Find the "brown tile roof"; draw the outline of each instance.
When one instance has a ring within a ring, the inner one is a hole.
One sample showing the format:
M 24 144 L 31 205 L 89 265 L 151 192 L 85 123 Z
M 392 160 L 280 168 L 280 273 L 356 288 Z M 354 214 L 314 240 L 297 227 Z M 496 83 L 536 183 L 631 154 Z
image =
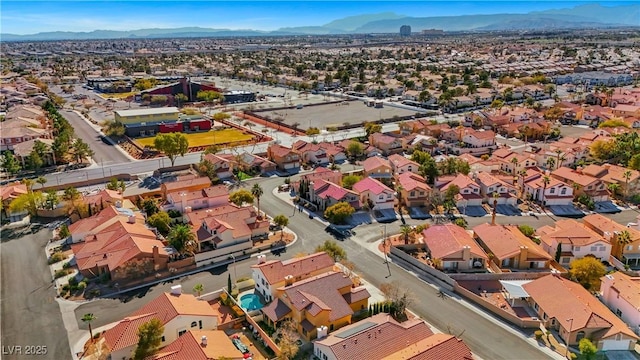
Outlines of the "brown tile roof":
M 472 256 L 481 258 L 488 259 L 487 255 L 466 230 L 454 224 L 446 224 L 442 225 L 434 225 L 424 230 L 422 234 L 425 242 L 431 253 L 431 257 L 435 259 L 447 259 L 451 255 L 456 253 L 462 251 L 464 246 L 469 246 Z
M 193 178 L 189 178 L 182 180 L 178 180 L 173 182 L 163 183 L 164 188 L 165 188 L 167 193 L 172 192 L 177 190 L 191 187 L 196 186 L 200 186 L 205 187 L 211 185 L 211 180 L 207 177 L 197 177 Z
M 426 180 L 420 175 L 409 172 L 404 173 L 397 176 L 398 181 L 404 190 L 409 191 L 409 192 L 413 190 L 418 189 L 426 191 L 430 191 L 432 189 L 426 184 Z
M 364 162 L 363 160 L 362 165 L 365 172 L 369 172 L 380 167 L 386 167 L 390 169 L 391 169 L 391 166 L 389 161 L 388 160 L 378 156 L 368 157 Z
M 270 319 L 275 322 L 279 321 L 292 312 L 285 302 L 278 298 L 277 298 L 267 305 L 262 308 L 261 310 L 265 316 L 266 316 Z
M 461 340 L 452 335 L 441 333 L 437 333 L 408 346 L 395 353 L 385 357 L 383 360 L 399 360 L 403 359 L 412 360 L 473 360 L 473 356 L 467 345 Z
M 604 276 L 602 279 L 603 283 L 608 276 L 613 281 L 611 285 L 612 290 L 616 291 L 619 297 L 620 297 L 640 311 L 640 277 L 631 277 L 619 271 Z
M 164 326 L 179 315 L 191 315 L 213 317 L 217 315 L 208 303 L 202 300 L 198 300 L 194 295 L 188 294 L 184 294 L 176 295 L 168 293 L 163 293 L 124 319 L 115 327 L 106 331 L 105 336 L 105 340 L 111 351 L 121 349 L 136 344 L 138 340 L 137 331 L 140 325 L 154 318 L 159 319 Z
M 557 177 L 561 179 L 566 179 L 574 183 L 580 184 L 582 186 L 587 186 L 593 183 L 598 181 L 598 179 L 594 177 L 584 174 L 582 174 L 570 168 L 566 167 L 561 167 L 551 172 L 551 175 Z
M 269 146 L 268 151 L 273 155 L 271 156 L 282 157 L 286 156 L 291 153 L 292 153 L 292 149 L 278 144 L 273 144 Z
M 283 281 L 288 274 L 295 278 L 299 276 L 307 276 L 313 272 L 325 270 L 328 271 L 332 269 L 335 263 L 333 259 L 325 252 L 319 252 L 302 257 L 289 259 L 284 261 L 278 260 L 272 260 L 264 263 L 250 266 L 255 270 L 260 270 L 266 279 L 271 285 Z
M 473 228 L 475 234 L 498 259 L 502 260 L 517 256 L 521 253 L 523 247 L 527 247 L 527 261 L 533 261 L 550 260 L 553 258 L 547 253 L 537 244 L 527 237 L 523 235 L 515 225 L 494 225 L 486 223 L 477 226 Z
M 203 198 L 209 198 L 225 196 L 228 197 L 229 193 L 228 188 L 224 185 L 216 185 L 201 190 L 187 191 L 177 191 L 171 192 L 166 195 L 167 199 L 175 203 L 182 202 L 183 194 L 186 201 Z
M 414 319 L 399 323 L 387 314 L 379 314 L 342 328 L 325 338 L 315 341 L 317 343 L 328 347 L 337 360 L 383 359 L 407 347 L 407 344 L 414 344 L 434 334 L 425 322 L 419 319 Z
M 420 165 L 416 162 L 409 159 L 402 155 L 398 154 L 393 154 L 389 156 L 388 155 L 388 159 L 393 168 L 396 169 L 409 165 L 413 165 L 416 170 L 416 172 Z
M 352 279 L 340 272 L 334 272 L 332 271 L 296 282 L 289 286 L 282 287 L 278 289 L 283 291 L 291 305 L 299 311 L 306 309 L 311 315 L 317 315 L 321 310 L 330 310 L 329 321 L 334 321 L 353 314 L 353 310 L 350 307 L 346 299 L 340 294 L 339 290 L 353 285 Z M 365 288 L 364 291 L 370 296 Z
M 479 188 L 479 185 L 470 178 L 469 176 L 461 174 L 458 174 L 457 176 L 447 183 L 440 187 L 440 190 L 444 192 L 445 191 L 452 185 L 456 185 L 458 186 L 460 190 L 467 188 Z
M 3 201 L 7 201 L 12 200 L 19 196 L 23 194 L 27 194 L 27 187 L 23 184 L 17 183 L 15 184 L 11 184 L 3 186 L 0 186 L 0 195 Z
M 244 355 L 233 343 L 223 330 L 190 330 L 146 360 L 206 360 L 223 358 L 237 360 L 244 359 Z M 202 339 L 205 335 L 207 339 L 207 345 L 202 345 Z
M 606 338 L 620 333 L 633 338 L 639 339 L 626 325 L 623 321 L 614 314 L 602 303 L 587 290 L 579 284 L 555 275 L 548 275 L 523 285 L 523 287 L 531 297 L 550 318 L 554 318 L 567 330 L 570 325 L 574 332 L 584 328 L 606 328 L 601 338 Z
M 583 223 L 588 227 L 600 235 L 605 236 L 605 233 L 608 233 L 613 236 L 617 232 L 628 231 L 631 236 L 631 240 L 634 241 L 640 240 L 640 231 L 633 228 L 629 228 L 620 224 L 616 222 L 612 219 L 608 217 L 604 216 L 600 214 L 591 214 L 583 217 Z
M 261 228 L 268 232 L 269 220 L 257 220 L 257 211 L 252 207 L 239 207 L 232 204 L 228 204 L 208 209 L 204 209 L 185 214 L 189 222 L 193 226 L 192 231 L 197 234 L 200 230 L 205 231 L 202 226 L 205 222 L 212 228 L 218 228 L 219 232 L 228 230 L 232 231 L 234 239 L 250 236 L 254 229 Z M 199 238 L 200 242 L 213 236 L 208 234 L 205 239 Z M 256 219 L 252 223 L 250 219 Z
M 540 228 L 535 233 L 540 236 L 541 241 L 550 246 L 552 245 L 554 238 L 557 243 L 570 244 L 574 246 L 586 246 L 600 241 L 605 242 L 609 242 L 594 231 L 590 229 L 583 224 L 571 219 L 567 219 L 563 220 L 555 221 L 555 227 L 547 226 Z

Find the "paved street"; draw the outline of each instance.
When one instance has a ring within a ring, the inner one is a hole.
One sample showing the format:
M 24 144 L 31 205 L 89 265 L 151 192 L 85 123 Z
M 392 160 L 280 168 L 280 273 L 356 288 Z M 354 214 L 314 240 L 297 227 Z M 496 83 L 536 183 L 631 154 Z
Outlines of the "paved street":
M 6 349 L 11 346 L 47 346 L 47 356 L 8 355 L 3 353 L 2 359 L 10 360 L 15 359 L 70 359 L 71 356 L 58 304 L 55 300 L 56 294 L 46 260 L 44 250 L 45 246 L 51 235 L 51 231 L 45 228 L 33 234 L 28 228 L 15 231 L 3 231 L 1 235 L 0 254 L 1 293 L 0 305 L 2 322 L 0 331 L 2 347 Z
M 97 163 L 101 163 L 105 165 L 124 163 L 132 161 L 114 146 L 102 140 L 99 132 L 80 116 L 74 112 L 66 110 L 60 110 L 60 114 L 66 118 L 74 129 L 76 136 L 80 138 L 88 144 L 94 152 L 94 159 Z

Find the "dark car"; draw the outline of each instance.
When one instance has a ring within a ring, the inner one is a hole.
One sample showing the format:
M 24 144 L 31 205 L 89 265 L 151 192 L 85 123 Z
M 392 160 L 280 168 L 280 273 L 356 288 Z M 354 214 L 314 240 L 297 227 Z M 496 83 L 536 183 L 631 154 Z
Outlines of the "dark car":
M 339 229 L 332 225 L 331 225 L 327 227 L 326 226 L 325 231 L 332 235 L 332 236 L 338 240 L 343 240 L 351 236 L 352 234 L 350 230 L 346 229 Z

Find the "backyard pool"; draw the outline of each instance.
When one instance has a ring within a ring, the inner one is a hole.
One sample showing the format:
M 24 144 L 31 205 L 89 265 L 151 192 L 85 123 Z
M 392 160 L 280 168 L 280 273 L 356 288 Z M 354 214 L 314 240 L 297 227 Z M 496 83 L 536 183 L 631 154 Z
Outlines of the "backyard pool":
M 240 303 L 242 308 L 249 311 L 261 309 L 263 306 L 258 295 L 254 294 L 245 294 L 240 297 Z

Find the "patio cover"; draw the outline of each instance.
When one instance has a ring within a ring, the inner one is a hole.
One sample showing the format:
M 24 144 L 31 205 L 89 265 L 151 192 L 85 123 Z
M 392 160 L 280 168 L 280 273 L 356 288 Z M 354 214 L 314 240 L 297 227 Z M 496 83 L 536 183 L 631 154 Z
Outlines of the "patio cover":
M 532 281 L 530 280 L 499 280 L 499 281 L 512 299 L 521 298 L 526 298 L 531 297 L 525 290 L 522 286 Z

